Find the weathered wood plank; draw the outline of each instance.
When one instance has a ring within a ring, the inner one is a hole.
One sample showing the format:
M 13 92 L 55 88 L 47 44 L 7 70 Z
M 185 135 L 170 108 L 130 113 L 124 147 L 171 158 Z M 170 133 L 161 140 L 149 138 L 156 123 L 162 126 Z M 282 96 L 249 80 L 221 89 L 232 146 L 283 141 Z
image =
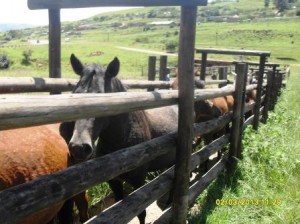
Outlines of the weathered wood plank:
M 256 100 L 255 98 L 256 104 L 254 110 L 254 114 L 253 129 L 257 131 L 258 130 L 259 122 L 259 111 L 261 103 L 262 102 L 261 99 L 263 87 L 263 81 L 264 69 L 267 58 L 266 55 L 262 55 L 260 58 L 259 72 L 258 81 L 257 89 Z
M 164 106 L 178 104 L 178 91 L 174 90 L 160 90 L 162 91 L 148 92 L 129 92 L 105 94 L 76 94 L 54 95 L 34 95 L 18 96 L 2 95 L 0 98 L 0 130 L 10 129 L 58 122 L 75 120 L 83 118 L 94 117 L 100 117 L 147 109 Z M 222 96 L 231 94 L 234 90 L 230 89 L 219 89 L 213 90 L 195 90 L 195 100 L 200 100 Z
M 87 0 L 83 1 L 79 0 L 28 0 L 28 5 L 29 9 L 51 9 L 74 8 L 97 7 L 103 7 L 126 6 L 181 6 L 192 6 L 190 5 L 207 6 L 207 0 L 153 0 L 149 1 L 143 0 Z
M 58 9 L 52 9 L 48 11 L 49 17 L 49 78 L 61 78 L 61 33 L 60 14 L 60 10 Z M 51 93 L 56 93 L 54 94 L 60 93 L 55 91 L 54 91 Z
M 181 224 L 186 221 L 188 209 L 188 197 L 190 168 L 192 148 L 193 134 L 194 112 L 194 59 L 195 37 L 196 26 L 197 8 L 196 6 L 182 6 L 181 9 L 180 33 L 178 61 L 178 82 L 179 104 L 178 137 L 176 153 L 175 176 L 173 187 L 174 194 L 172 203 L 173 211 L 172 224 Z
M 148 61 L 148 81 L 153 81 L 155 80 L 156 72 L 156 56 L 149 56 Z M 147 91 L 154 91 L 154 88 L 152 87 L 148 87 Z
M 238 63 L 236 66 L 236 71 L 238 75 L 236 81 L 236 90 L 233 95 L 234 99 L 233 117 L 232 124 L 231 132 L 230 149 L 230 154 L 231 158 L 236 157 L 240 158 L 241 152 L 242 135 L 243 129 L 242 131 L 242 126 L 244 115 L 244 110 L 245 94 L 246 90 L 247 70 L 247 64 L 243 63 Z
M 0 77 L 0 93 L 14 93 L 37 92 L 48 92 L 55 91 L 64 92 L 73 90 L 79 79 L 70 79 L 62 78 L 58 79 L 50 78 L 28 77 L 17 77 L 19 78 L 11 77 Z M 172 81 L 158 81 L 136 80 L 123 80 L 122 83 L 130 89 L 143 89 L 150 88 L 167 89 L 171 88 Z M 219 84 L 226 84 L 228 80 L 207 80 L 204 85 Z
M 0 77 L 0 93 L 11 93 L 34 92 L 42 92 L 59 91 L 63 92 L 72 90 L 78 81 L 78 79 L 66 79 L 61 78 L 59 79 L 53 78 L 49 78 L 27 77 L 17 77 L 19 78 L 11 77 Z
M 217 54 L 224 54 L 235 55 L 260 56 L 270 56 L 271 54 L 271 52 L 267 51 L 247 50 L 238 50 L 226 49 L 208 48 L 196 48 L 196 53 Z

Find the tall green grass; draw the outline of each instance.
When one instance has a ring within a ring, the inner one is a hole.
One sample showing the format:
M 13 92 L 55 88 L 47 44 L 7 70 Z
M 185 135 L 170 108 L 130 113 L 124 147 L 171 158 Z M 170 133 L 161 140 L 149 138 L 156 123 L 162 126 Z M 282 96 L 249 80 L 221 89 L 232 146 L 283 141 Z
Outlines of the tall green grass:
M 274 112 L 269 112 L 268 124 L 260 124 L 258 132 L 254 132 L 249 126 L 246 130 L 243 141 L 243 158 L 238 164 L 233 176 L 229 177 L 224 174 L 220 176 L 198 200 L 198 204 L 190 216 L 190 223 L 194 224 L 207 223 L 296 223 L 300 223 L 300 193 L 299 189 L 300 185 L 300 118 L 297 113 L 300 111 L 300 91 L 298 87 L 300 80 L 299 66 L 292 67 L 292 75 L 288 83 L 287 87 L 283 92 L 276 107 Z M 216 199 L 226 200 L 235 199 L 238 203 L 245 199 L 254 200 L 248 205 L 216 205 Z M 262 199 L 265 201 L 256 202 L 255 199 Z

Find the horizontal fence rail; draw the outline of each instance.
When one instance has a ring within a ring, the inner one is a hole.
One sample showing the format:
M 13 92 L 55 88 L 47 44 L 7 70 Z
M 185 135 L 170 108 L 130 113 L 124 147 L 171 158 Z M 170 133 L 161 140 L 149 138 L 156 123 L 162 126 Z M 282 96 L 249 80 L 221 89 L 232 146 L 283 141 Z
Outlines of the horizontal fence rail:
M 101 117 L 120 114 L 140 110 L 177 104 L 178 102 L 178 91 L 174 90 L 159 90 L 161 91 L 147 92 L 127 92 L 106 94 L 80 94 L 52 95 L 48 96 L 44 95 L 12 96 L 8 96 L 2 95 L 0 98 L 0 130 L 10 129 L 45 124 L 52 123 L 56 123 L 64 121 L 71 121 L 84 118 L 95 117 Z M 195 100 L 201 100 L 228 95 L 234 92 L 234 87 L 211 90 L 207 89 L 195 91 Z
M 119 6 L 144 6 L 142 7 L 149 6 L 207 6 L 207 0 L 153 0 L 149 1 L 145 0 L 87 0 L 83 1 L 55 0 L 28 0 L 28 7 L 33 10 L 38 9 L 53 9 L 74 8 L 97 7 L 105 7 L 110 6 L 108 7 Z
M 50 92 L 54 91 L 59 92 L 63 92 L 72 91 L 76 85 L 79 79 L 55 78 L 47 78 L 25 77 L 14 78 L 8 77 L 0 77 L 0 94 L 7 93 L 13 93 L 36 92 Z M 122 80 L 122 83 L 130 89 L 145 89 L 150 88 L 167 89 L 171 88 L 172 81 L 158 81 L 136 80 Z M 228 80 L 207 80 L 204 85 L 219 84 L 226 84 Z

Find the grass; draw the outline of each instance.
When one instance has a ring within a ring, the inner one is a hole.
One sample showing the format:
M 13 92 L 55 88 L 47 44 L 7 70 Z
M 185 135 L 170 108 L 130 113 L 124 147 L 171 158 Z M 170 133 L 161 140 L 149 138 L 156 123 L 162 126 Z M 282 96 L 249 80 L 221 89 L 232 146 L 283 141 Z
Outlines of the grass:
M 300 194 L 299 190 L 300 182 L 300 175 L 299 171 L 300 167 L 300 134 L 299 130 L 300 124 L 300 118 L 296 112 L 300 110 L 299 101 L 300 99 L 298 85 L 300 78 L 299 66 L 295 66 L 290 79 L 286 88 L 283 92 L 276 107 L 274 112 L 269 113 L 269 119 L 267 124 L 261 124 L 257 133 L 248 128 L 246 130 L 243 141 L 244 148 L 243 157 L 234 173 L 234 176 L 228 177 L 224 174 L 218 178 L 198 200 L 197 212 L 191 214 L 189 223 L 195 224 L 208 223 L 300 223 Z M 233 199 L 240 203 L 244 199 L 248 199 L 252 200 L 252 204 L 248 205 L 216 205 L 216 199 L 226 200 Z M 268 199 L 268 204 L 264 201 L 256 202 L 255 199 Z

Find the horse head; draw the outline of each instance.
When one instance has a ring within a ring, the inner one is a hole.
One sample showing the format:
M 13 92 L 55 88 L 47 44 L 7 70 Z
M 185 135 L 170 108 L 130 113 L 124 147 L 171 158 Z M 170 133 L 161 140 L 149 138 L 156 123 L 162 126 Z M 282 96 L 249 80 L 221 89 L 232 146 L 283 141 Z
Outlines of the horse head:
M 76 94 L 85 93 L 103 93 L 116 92 L 114 85 L 113 85 L 115 77 L 116 77 L 119 71 L 120 63 L 118 58 L 114 58 L 108 65 L 106 69 L 103 65 L 97 64 L 83 65 L 79 59 L 73 54 L 72 54 L 70 58 L 71 64 L 73 69 L 76 74 L 80 76 L 80 79 L 72 92 Z M 76 121 L 71 124 L 72 128 L 68 130 L 64 129 L 64 124 L 62 124 L 61 129 L 61 133 L 66 132 L 70 132 L 66 135 L 68 135 L 67 140 L 70 152 L 73 158 L 78 161 L 86 160 L 92 157 L 95 153 L 95 143 L 101 131 L 108 125 L 109 121 L 109 117 L 104 117 L 102 118 L 95 118 L 81 119 Z M 64 136 L 66 134 L 61 134 Z

